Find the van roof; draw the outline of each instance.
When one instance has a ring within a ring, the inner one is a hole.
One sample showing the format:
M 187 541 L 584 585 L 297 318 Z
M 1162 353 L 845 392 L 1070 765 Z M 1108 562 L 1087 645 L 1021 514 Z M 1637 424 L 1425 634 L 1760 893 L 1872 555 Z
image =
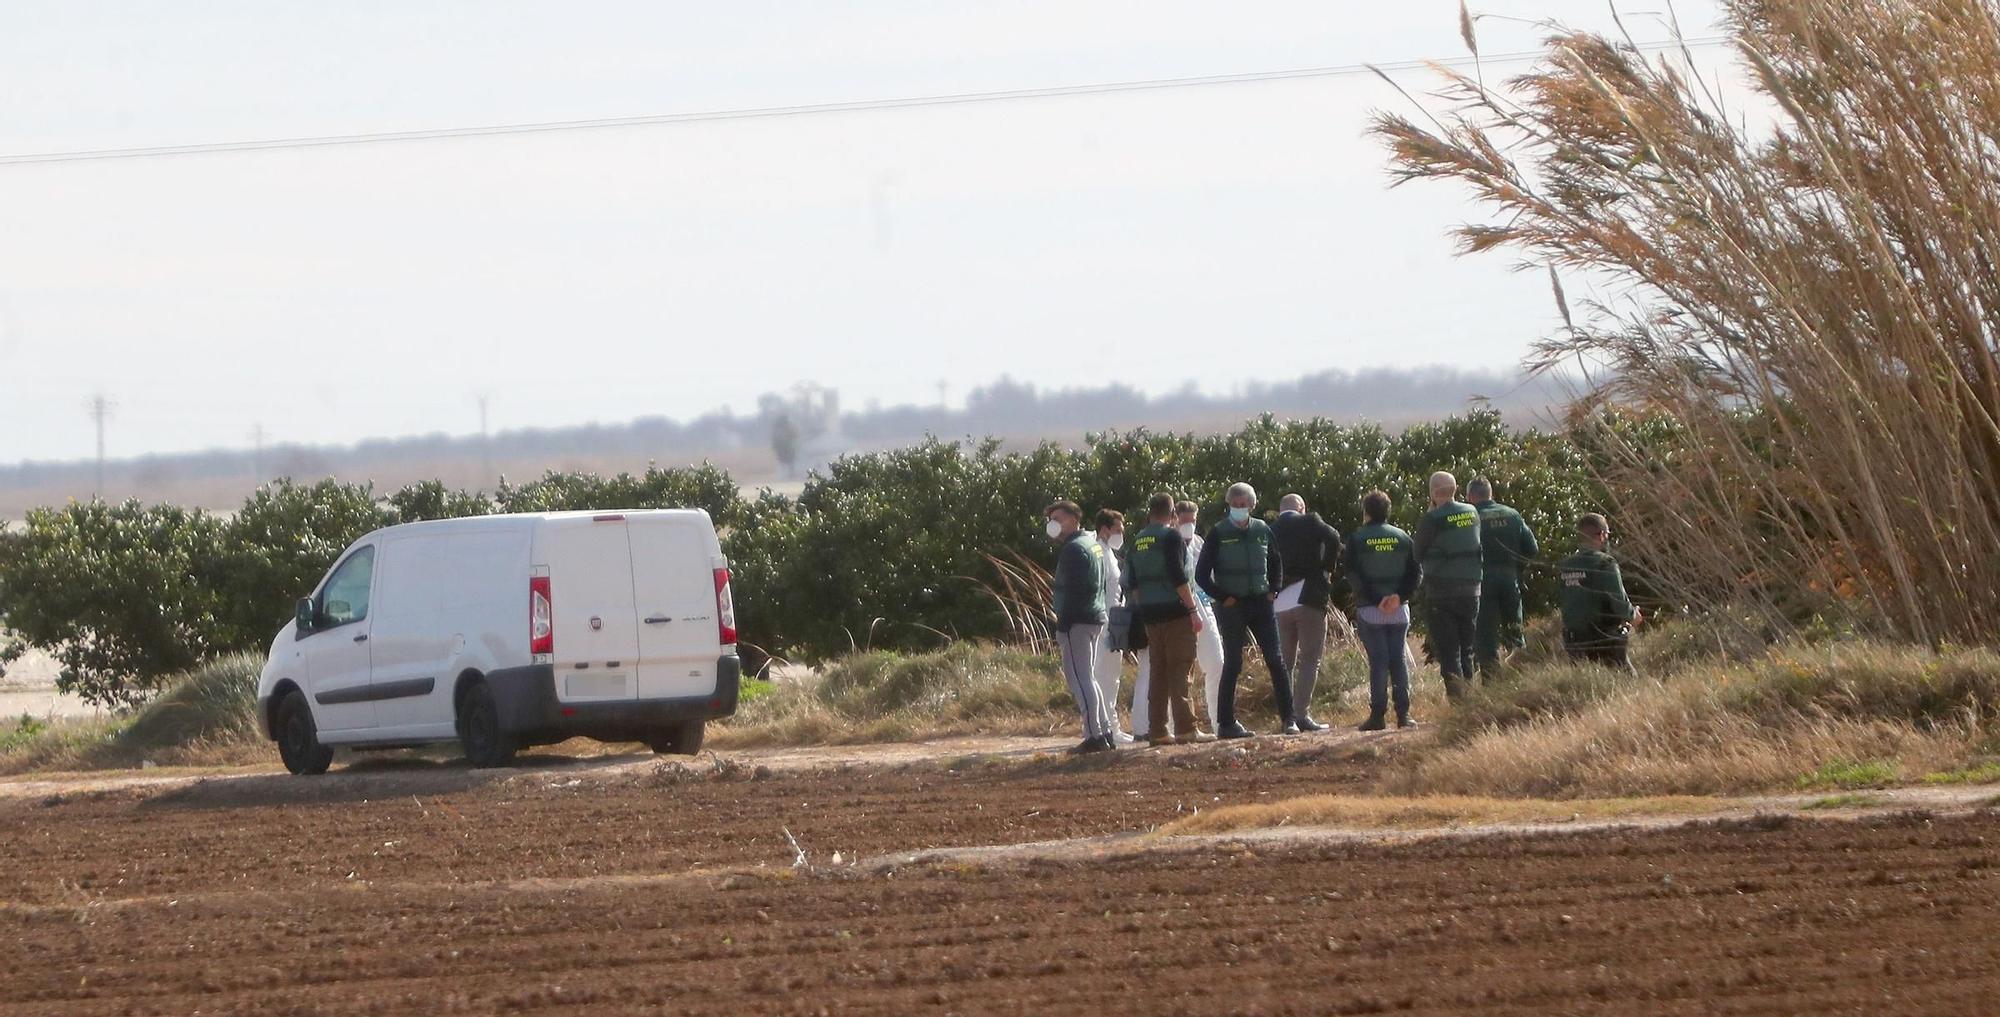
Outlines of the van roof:
M 699 509 L 611 509 L 527 513 L 506 513 L 413 522 L 388 527 L 375 532 L 382 534 L 443 530 L 502 530 L 528 528 L 546 522 L 593 520 L 606 516 L 619 516 L 627 518 L 668 518 L 709 523 L 708 513 Z

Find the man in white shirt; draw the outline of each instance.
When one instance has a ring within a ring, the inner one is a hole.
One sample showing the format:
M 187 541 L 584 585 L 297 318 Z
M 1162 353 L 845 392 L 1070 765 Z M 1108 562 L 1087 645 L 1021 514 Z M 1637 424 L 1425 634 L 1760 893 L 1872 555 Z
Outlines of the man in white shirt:
M 1115 744 L 1129 744 L 1135 741 L 1135 734 L 1127 732 L 1118 721 L 1119 693 L 1126 651 L 1113 648 L 1112 626 L 1107 624 L 1100 639 L 1094 676 L 1100 692 L 1099 701 L 1108 712 L 1108 722 Z M 1107 610 L 1126 607 L 1119 555 L 1124 539 L 1124 516 L 1115 509 L 1101 509 L 1094 519 L 1099 542 L 1104 548 L 1103 569 Z M 1132 713 L 1134 729 L 1140 739 L 1146 734 L 1136 730 L 1146 724 L 1143 698 L 1137 698 Z M 1138 662 L 1139 681 L 1144 682 L 1149 669 L 1149 659 L 1142 643 L 1133 649 Z M 1135 629 L 1143 641 L 1143 626 L 1132 625 L 1127 619 L 1125 639 L 1131 639 Z M 1144 696 L 1143 685 L 1137 695 Z
M 1211 726 L 1215 723 L 1219 702 L 1219 678 L 1222 670 L 1223 652 L 1219 631 L 1214 618 L 1211 598 L 1197 587 L 1195 591 L 1197 610 L 1203 624 L 1197 636 L 1197 664 L 1202 674 L 1207 721 Z M 1190 500 L 1180 500 L 1176 506 L 1179 530 L 1186 545 L 1186 568 L 1191 576 L 1204 543 L 1197 530 L 1198 505 Z M 1146 690 L 1142 686 L 1136 695 L 1146 695 Z

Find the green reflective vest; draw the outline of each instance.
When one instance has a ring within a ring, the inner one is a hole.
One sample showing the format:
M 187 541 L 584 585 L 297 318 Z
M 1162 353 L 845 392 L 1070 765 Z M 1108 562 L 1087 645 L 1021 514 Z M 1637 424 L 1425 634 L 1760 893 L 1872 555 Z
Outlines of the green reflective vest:
M 1272 531 L 1264 521 L 1252 518 L 1246 528 L 1239 528 L 1226 520 L 1217 527 L 1210 539 L 1218 540 L 1215 569 L 1215 582 L 1227 595 L 1237 597 L 1261 596 L 1270 593 L 1269 560 Z
M 1386 523 L 1364 525 L 1352 535 L 1353 559 L 1349 566 L 1366 579 L 1369 588 L 1393 593 L 1401 582 L 1414 551 L 1414 543 L 1407 532 Z
M 1172 584 L 1166 552 L 1162 546 L 1162 540 L 1174 531 L 1160 524 L 1152 524 L 1141 530 L 1133 540 L 1127 556 L 1127 565 L 1133 590 L 1140 606 L 1154 606 L 1180 602 L 1177 587 Z
M 1429 532 L 1422 560 L 1425 582 L 1480 582 L 1483 576 L 1482 561 L 1482 530 L 1479 511 L 1470 504 L 1453 501 L 1429 510 L 1420 523 L 1419 533 Z
M 1619 633 L 1632 616 L 1632 607 L 1625 591 L 1619 567 L 1614 557 L 1602 551 L 1582 549 L 1559 562 L 1559 600 L 1565 636 L 1572 639 L 1598 638 Z

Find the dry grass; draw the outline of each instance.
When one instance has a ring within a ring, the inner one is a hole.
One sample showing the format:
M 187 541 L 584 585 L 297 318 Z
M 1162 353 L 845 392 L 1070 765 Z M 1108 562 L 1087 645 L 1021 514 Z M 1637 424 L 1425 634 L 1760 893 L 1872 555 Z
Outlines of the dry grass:
M 1510 687 L 1494 690 L 1442 726 L 1439 747 L 1392 775 L 1387 786 L 1395 792 L 1566 797 L 1659 794 L 1716 794 L 1826 786 L 1859 786 L 1919 779 L 1924 774 L 1957 771 L 1991 754 L 1996 734 L 1992 719 L 2000 705 L 2000 658 L 1983 650 L 1936 654 L 1909 648 L 1842 643 L 1831 647 L 1778 649 L 1749 664 L 1699 664 L 1659 682 L 1554 667 L 1520 675 Z
M 1504 86 L 1489 87 L 1483 74 L 1448 74 L 1436 120 L 1378 117 L 1399 180 L 1446 179 L 1466 186 L 1495 216 L 1459 231 L 1464 251 L 1507 248 L 1548 269 L 1566 325 L 1537 350 L 1537 366 L 1602 372 L 1576 406 L 1579 431 L 1596 451 L 1625 547 L 1652 583 L 1680 603 L 1742 602 L 1759 627 L 1782 633 L 1820 622 L 1924 644 L 1989 642 L 2000 599 L 2000 379 L 2000 281 L 1989 255 L 2000 248 L 2000 194 L 1993 155 L 2000 132 L 2000 22 L 1991 3 L 1959 0 L 1724 0 L 1736 52 L 1773 124 L 1747 116 L 1680 51 L 1646 55 L 1624 38 L 1556 31 L 1549 63 Z M 1557 270 L 1579 270 L 1620 300 L 1569 312 Z M 1641 420 L 1592 411 L 1606 403 L 1640 410 Z
M 706 743 L 716 748 L 874 743 L 917 740 L 963 734 L 1044 735 L 1075 726 L 1076 716 L 1053 656 L 960 642 L 937 652 L 905 655 L 887 651 L 862 652 L 838 661 L 816 678 L 796 684 L 780 684 L 770 692 L 740 706 L 735 717 L 711 726 Z
M 275 762 L 275 749 L 255 732 L 254 690 L 262 658 L 238 654 L 218 660 L 193 672 L 148 704 L 127 715 L 104 719 L 59 721 L 43 726 L 24 726 L 0 740 L 0 774 L 39 773 L 140 767 L 149 763 L 162 767 L 238 765 Z
M 1155 832 L 1164 835 L 1214 834 L 1292 827 L 1328 827 L 1362 829 L 1423 829 L 1474 826 L 1544 824 L 1658 816 L 1692 816 L 1733 808 L 1741 803 L 1725 798 L 1665 796 L 1554 801 L 1529 798 L 1504 798 L 1443 794 L 1408 797 L 1317 795 L 1276 802 L 1222 807 L 1171 822 Z

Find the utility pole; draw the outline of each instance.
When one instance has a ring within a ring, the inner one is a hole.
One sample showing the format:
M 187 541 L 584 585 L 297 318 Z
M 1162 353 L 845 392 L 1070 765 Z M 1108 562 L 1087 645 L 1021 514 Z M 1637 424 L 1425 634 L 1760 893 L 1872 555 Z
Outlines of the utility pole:
M 480 393 L 477 398 L 479 410 L 481 459 L 481 477 L 479 484 L 482 489 L 493 476 L 493 467 L 488 424 L 489 418 L 489 393 Z
M 267 436 L 264 426 L 259 422 L 254 424 L 250 434 L 253 442 L 253 480 L 260 485 L 265 481 L 264 473 L 263 456 L 265 440 Z
M 99 393 L 92 396 L 88 405 L 95 429 L 95 443 L 96 461 L 94 498 L 102 500 L 105 483 L 105 424 L 113 406 L 103 394 Z

